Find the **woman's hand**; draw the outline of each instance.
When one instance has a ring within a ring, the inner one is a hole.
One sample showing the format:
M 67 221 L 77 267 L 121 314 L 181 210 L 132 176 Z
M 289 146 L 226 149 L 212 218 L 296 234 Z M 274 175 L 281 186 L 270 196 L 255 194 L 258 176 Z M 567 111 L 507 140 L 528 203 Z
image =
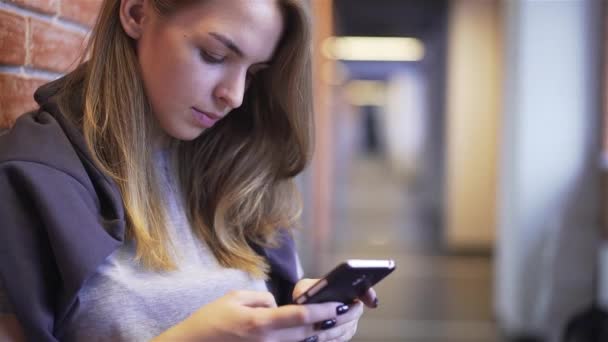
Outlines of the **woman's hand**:
M 300 305 L 289 305 L 278 307 L 272 294 L 268 292 L 242 291 L 234 291 L 201 308 L 185 320 L 169 329 L 152 341 L 219 341 L 223 342 L 240 341 L 301 341 L 313 336 L 318 335 L 317 341 L 342 340 L 336 338 L 344 334 L 349 337 L 353 335 L 356 328 L 356 322 L 362 311 L 360 305 L 353 308 L 347 313 L 337 318 L 339 324 L 336 328 L 321 332 L 316 330 L 315 323 L 335 319 L 337 315 L 337 309 L 342 303 L 331 303 Z
M 371 308 L 376 308 L 378 304 L 376 293 L 372 287 L 358 301 L 350 305 L 342 305 L 338 310 L 338 315 L 333 322 L 329 320 L 327 321 L 320 321 L 315 324 L 317 331 L 316 338 L 310 337 L 307 341 L 349 341 L 356 333 L 358 322 L 363 312 L 363 304 Z M 293 292 L 293 298 L 296 298 L 318 281 L 318 279 L 302 279 L 296 285 Z

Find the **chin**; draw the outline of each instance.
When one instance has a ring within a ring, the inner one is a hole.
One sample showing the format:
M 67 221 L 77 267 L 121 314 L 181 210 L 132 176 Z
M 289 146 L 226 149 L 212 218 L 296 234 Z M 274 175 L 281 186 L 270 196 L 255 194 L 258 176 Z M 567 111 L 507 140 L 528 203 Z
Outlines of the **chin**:
M 199 137 L 204 131 L 204 129 L 196 127 L 173 127 L 165 130 L 166 133 L 173 138 L 182 141 L 191 141 Z

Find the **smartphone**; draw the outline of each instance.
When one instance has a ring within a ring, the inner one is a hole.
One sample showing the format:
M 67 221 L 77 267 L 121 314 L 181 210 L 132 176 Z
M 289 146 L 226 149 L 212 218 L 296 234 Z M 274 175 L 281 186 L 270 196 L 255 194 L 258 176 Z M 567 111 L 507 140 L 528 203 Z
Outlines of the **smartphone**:
M 368 289 L 376 284 L 395 270 L 396 266 L 394 260 L 366 260 L 355 259 L 348 260 L 340 264 L 293 301 L 297 304 L 304 304 L 321 303 L 330 301 L 341 302 L 347 304 L 353 303 L 355 299 L 363 295 Z

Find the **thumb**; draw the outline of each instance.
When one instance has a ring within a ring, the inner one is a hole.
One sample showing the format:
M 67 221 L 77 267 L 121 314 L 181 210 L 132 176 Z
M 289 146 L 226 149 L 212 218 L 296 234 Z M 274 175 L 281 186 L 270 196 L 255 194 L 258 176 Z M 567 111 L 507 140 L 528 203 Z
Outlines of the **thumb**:
M 301 279 L 301 280 L 297 282 L 295 286 L 293 291 L 292 296 L 294 300 L 302 294 L 304 293 L 318 281 L 320 279 Z
M 235 291 L 230 295 L 240 304 L 248 307 L 255 308 L 273 308 L 277 307 L 276 301 L 274 297 L 270 292 L 262 291 L 248 291 L 244 290 L 242 291 Z

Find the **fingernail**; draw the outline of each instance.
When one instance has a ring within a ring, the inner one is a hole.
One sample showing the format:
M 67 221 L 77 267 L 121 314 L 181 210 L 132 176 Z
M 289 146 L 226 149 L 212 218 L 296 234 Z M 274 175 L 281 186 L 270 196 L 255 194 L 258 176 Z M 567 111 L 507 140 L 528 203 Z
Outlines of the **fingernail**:
M 350 309 L 348 305 L 341 305 L 336 308 L 336 311 L 337 315 L 341 315 L 344 314 L 350 310 L 348 309 Z
M 315 327 L 318 330 L 326 330 L 332 328 L 338 322 L 334 319 L 330 319 L 316 324 Z
M 375 308 L 377 308 L 379 304 L 379 301 L 377 297 L 373 300 L 374 309 Z
M 318 340 L 318 336 L 314 335 L 315 336 L 311 336 L 302 341 L 303 342 L 317 342 Z

